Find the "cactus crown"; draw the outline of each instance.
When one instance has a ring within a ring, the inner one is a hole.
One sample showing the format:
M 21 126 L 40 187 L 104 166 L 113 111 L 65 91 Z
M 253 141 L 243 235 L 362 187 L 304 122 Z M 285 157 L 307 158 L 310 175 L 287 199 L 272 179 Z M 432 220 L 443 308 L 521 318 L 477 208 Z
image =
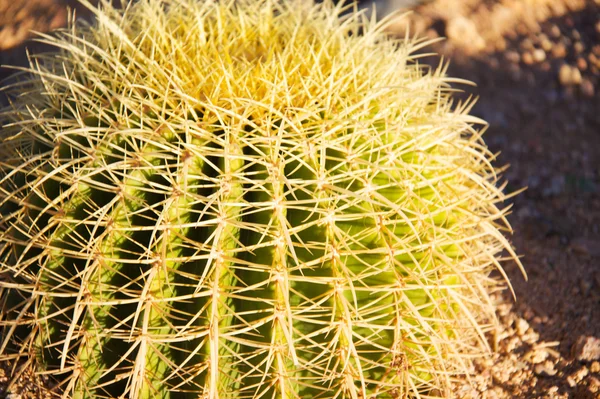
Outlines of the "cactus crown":
M 395 40 L 382 34 L 384 27 L 355 14 L 340 19 L 341 6 L 300 1 L 244 0 L 223 2 L 187 0 L 141 0 L 118 10 L 104 3 L 93 25 L 75 24 L 69 29 L 41 39 L 57 47 L 58 52 L 31 57 L 31 67 L 11 89 L 13 103 L 4 110 L 0 164 L 2 331 L 1 351 L 6 359 L 29 358 L 40 371 L 54 376 L 67 396 L 75 398 L 129 397 L 276 398 L 394 398 L 443 394 L 455 376 L 469 372 L 471 356 L 486 349 L 485 331 L 494 318 L 487 292 L 498 284 L 488 275 L 503 248 L 513 252 L 499 230 L 508 226 L 498 205 L 504 199 L 490 155 L 474 125 L 484 122 L 467 115 L 471 102 L 453 108 L 444 67 L 432 71 L 418 65 L 414 53 L 427 43 L 411 39 Z

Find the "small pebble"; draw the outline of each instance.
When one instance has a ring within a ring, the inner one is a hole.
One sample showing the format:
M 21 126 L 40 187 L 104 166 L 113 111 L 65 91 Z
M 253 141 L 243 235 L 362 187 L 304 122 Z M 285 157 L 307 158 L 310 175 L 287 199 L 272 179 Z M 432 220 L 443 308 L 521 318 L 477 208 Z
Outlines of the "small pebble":
M 521 57 L 524 64 L 529 65 L 533 64 L 534 63 L 534 59 L 531 53 L 527 52 L 524 52 Z
M 520 346 L 521 342 L 520 341 L 517 337 L 512 337 L 505 342 L 505 347 L 507 352 L 511 352 L 519 346 Z
M 577 66 L 580 71 L 585 71 L 587 68 L 588 67 L 587 62 L 584 57 L 579 57 L 577 60 Z
M 553 376 L 557 374 L 557 370 L 555 369 L 553 364 L 549 361 L 547 361 L 542 364 L 539 364 L 534 367 L 534 373 L 539 376 Z
M 496 50 L 502 52 L 506 50 L 507 46 L 506 40 L 502 39 L 497 40 L 495 44 L 496 48 Z
M 592 336 L 580 336 L 576 342 L 573 346 L 572 351 L 572 355 L 579 361 L 595 361 L 600 360 L 600 339 Z
M 534 344 L 539 341 L 539 334 L 534 331 L 532 331 L 527 333 L 522 336 L 523 341 L 529 344 Z
M 582 367 L 573 374 L 571 376 L 574 380 L 577 383 L 581 382 L 589 373 L 588 369 L 586 367 Z
M 534 45 L 532 41 L 528 38 L 525 38 L 520 44 L 520 48 L 526 50 L 532 50 L 534 49 Z
M 546 35 L 542 34 L 539 37 L 539 42 L 541 46 L 544 51 L 551 51 L 551 50 L 553 46 L 552 42 L 550 41 Z
M 525 359 L 531 363 L 532 364 L 539 364 L 547 360 L 549 354 L 547 351 L 543 350 L 532 350 L 525 354 Z
M 595 88 L 592 82 L 587 78 L 586 78 L 582 80 L 580 87 L 580 89 L 583 95 L 590 98 L 594 97 L 595 93 Z
M 581 73 L 578 69 L 567 64 L 563 64 L 559 71 L 559 80 L 561 84 L 565 86 L 574 85 L 581 83 Z
M 596 361 L 595 361 L 591 364 L 590 369 L 590 371 L 593 373 L 600 373 L 600 362 Z
M 537 63 L 539 63 L 543 62 L 546 58 L 546 54 L 544 50 L 542 49 L 535 49 L 532 54 L 532 56 L 533 60 Z
M 528 34 L 529 33 L 529 29 L 527 27 L 524 23 L 521 23 L 517 25 L 516 30 L 519 35 L 524 36 Z
M 516 331 L 519 336 L 523 336 L 529 328 L 529 325 L 527 321 L 522 318 L 518 318 L 520 319 L 517 319 L 515 327 Z
M 452 41 L 458 43 L 471 50 L 478 51 L 485 47 L 485 41 L 478 32 L 476 24 L 471 20 L 462 16 L 458 16 L 449 20 L 446 25 L 446 36 Z
M 564 58 L 567 54 L 567 50 L 565 45 L 561 43 L 557 43 L 552 49 L 551 52 L 553 57 L 556 58 Z
M 556 25 L 552 25 L 550 29 L 550 35 L 554 38 L 558 38 L 561 36 L 561 32 L 559 27 Z
M 593 376 L 592 376 L 588 378 L 588 388 L 591 393 L 595 394 L 599 392 L 600 392 L 600 380 L 597 378 Z
M 497 58 L 491 57 L 488 60 L 488 62 L 491 68 L 496 69 L 498 68 L 500 64 Z
M 521 57 L 520 56 L 518 52 L 514 51 L 507 51 L 505 54 L 505 58 L 510 62 L 517 63 L 519 62 Z
M 522 71 L 518 64 L 509 64 L 509 66 L 508 67 L 511 78 L 515 81 L 519 81 L 521 79 L 522 75 Z
M 551 70 L 551 65 L 547 60 L 540 65 L 540 69 L 543 71 L 547 72 Z
M 573 45 L 575 51 L 577 54 L 581 53 L 585 50 L 585 46 L 581 42 L 577 41 L 579 42 L 576 42 L 574 46 Z

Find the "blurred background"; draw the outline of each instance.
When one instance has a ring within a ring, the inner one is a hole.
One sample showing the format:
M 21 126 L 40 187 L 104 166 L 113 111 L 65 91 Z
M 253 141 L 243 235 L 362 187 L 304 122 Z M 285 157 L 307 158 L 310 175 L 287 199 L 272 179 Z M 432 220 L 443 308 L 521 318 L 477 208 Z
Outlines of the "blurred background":
M 457 398 L 562 398 L 593 399 L 600 396 L 600 0 L 377 0 L 375 5 L 378 17 L 403 10 L 413 10 L 407 17 L 394 19 L 387 30 L 394 35 L 410 34 L 440 40 L 423 51 L 440 55 L 421 58 L 418 62 L 436 66 L 442 61 L 450 63 L 448 75 L 473 81 L 477 86 L 454 85 L 463 92 L 456 95 L 459 100 L 475 94 L 479 100 L 472 113 L 488 121 L 490 125 L 484 137 L 489 147 L 498 154 L 497 167 L 511 165 L 504 173 L 510 192 L 526 187 L 526 191 L 512 199 L 512 212 L 509 217 L 515 231 L 511 239 L 528 272 L 527 283 L 510 261 L 505 266 L 516 292 L 516 302 L 507 291 L 496 295 L 501 328 L 489 340 L 497 350 L 492 359 L 477 361 L 476 376 L 469 382 L 457 382 L 454 393 Z M 0 0 L 0 65 L 26 65 L 25 49 L 40 51 L 39 44 L 27 42 L 31 30 L 46 31 L 66 25 L 68 7 L 75 9 L 78 16 L 89 17 L 89 13 L 74 0 Z M 44 379 L 32 376 L 22 376 L 20 398 L 45 397 Z M 0 366 L 0 398 L 10 375 L 9 364 Z M 361 0 L 359 7 L 371 10 L 374 2 Z M 0 71 L 0 78 L 6 78 L 13 71 L 3 67 Z

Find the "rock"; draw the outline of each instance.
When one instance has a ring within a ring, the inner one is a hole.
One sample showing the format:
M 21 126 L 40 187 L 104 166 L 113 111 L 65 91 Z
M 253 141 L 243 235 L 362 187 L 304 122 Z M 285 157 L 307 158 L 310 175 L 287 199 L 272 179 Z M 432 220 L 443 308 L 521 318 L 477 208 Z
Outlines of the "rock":
M 512 352 L 519 346 L 521 346 L 522 342 L 517 338 L 519 337 L 512 337 L 506 340 L 505 345 L 506 351 L 508 352 Z
M 521 57 L 522 60 L 524 64 L 529 65 L 533 64 L 534 60 L 532 54 L 528 52 L 524 52 Z
M 509 64 L 509 72 L 511 77 L 514 81 L 518 81 L 521 79 L 522 75 L 522 71 L 518 64 Z
M 463 16 L 458 16 L 448 20 L 446 27 L 446 34 L 449 40 L 458 44 L 468 50 L 477 51 L 482 50 L 485 46 L 485 40 L 480 35 L 474 22 L 471 20 Z
M 590 371 L 593 373 L 600 373 L 600 362 L 596 361 L 595 361 L 591 364 L 590 369 Z
M 552 49 L 551 52 L 553 57 L 562 59 L 563 58 L 567 55 L 567 50 L 565 45 L 561 43 L 557 43 Z
M 532 350 L 525 354 L 525 360 L 532 364 L 536 365 L 541 363 L 547 360 L 549 356 L 549 354 L 547 351 L 538 349 L 539 350 Z
M 572 355 L 576 360 L 584 362 L 600 360 L 600 339 L 592 336 L 580 336 L 572 348 Z
M 507 46 L 507 43 L 505 39 L 504 38 L 500 38 L 495 41 L 495 45 L 496 51 L 502 52 L 506 50 Z
M 547 60 L 540 65 L 540 69 L 545 72 L 547 72 L 551 70 L 551 65 Z
M 22 395 L 18 394 L 10 394 L 6 395 L 5 399 L 22 399 Z
M 542 364 L 539 364 L 534 367 L 534 373 L 539 376 L 548 377 L 549 375 L 549 377 L 553 376 L 557 374 L 557 370 L 554 368 L 554 364 L 549 361 L 547 361 Z
M 522 336 L 522 340 L 526 343 L 530 344 L 534 344 L 538 342 L 540 337 L 538 333 L 534 331 L 528 330 L 531 331 L 527 333 Z
M 597 378 L 593 376 L 592 376 L 588 378 L 588 388 L 591 393 L 595 394 L 599 392 L 600 392 L 600 380 Z
M 497 58 L 490 56 L 488 59 L 488 63 L 491 68 L 496 69 L 498 68 L 500 64 Z
M 515 327 L 516 331 L 519 336 L 523 336 L 529 328 L 529 325 L 527 321 L 522 318 L 518 318 L 520 319 L 517 319 Z
M 541 48 L 545 51 L 551 51 L 553 45 L 552 43 L 545 34 L 541 34 L 539 37 L 539 41 Z
M 567 64 L 563 64 L 559 71 L 559 79 L 560 83 L 564 86 L 577 85 L 581 83 L 582 79 L 581 73 L 578 69 Z
M 510 62 L 517 63 L 520 61 L 520 56 L 518 52 L 510 50 L 510 51 L 505 52 L 504 57 L 505 55 L 506 60 Z
M 524 38 L 519 45 L 520 48 L 524 50 L 532 50 L 534 49 L 534 45 L 532 41 L 528 38 Z
M 546 54 L 544 50 L 542 49 L 535 49 L 532 54 L 532 59 L 533 57 L 534 62 L 539 63 L 543 62 L 546 58 Z
M 582 381 L 589 373 L 588 369 L 586 367 L 582 367 L 574 373 L 571 376 L 576 383 L 578 383 Z
M 585 96 L 590 98 L 594 97 L 595 93 L 595 88 L 593 83 L 587 78 L 586 78 L 582 80 L 580 87 L 581 93 Z
M 588 67 L 587 62 L 584 57 L 579 57 L 577 60 L 577 68 L 581 71 L 583 71 L 587 70 Z
M 484 391 L 481 397 L 483 399 L 499 399 L 499 397 L 498 395 L 494 390 Z

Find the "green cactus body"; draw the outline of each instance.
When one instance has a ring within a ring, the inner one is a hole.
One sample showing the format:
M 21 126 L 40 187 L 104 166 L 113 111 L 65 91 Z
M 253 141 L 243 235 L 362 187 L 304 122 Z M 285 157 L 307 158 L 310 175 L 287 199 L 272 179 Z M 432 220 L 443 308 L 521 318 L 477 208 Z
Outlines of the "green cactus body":
M 452 108 L 443 69 L 431 71 L 417 65 L 412 54 L 423 42 L 387 38 L 383 28 L 354 15 L 340 22 L 341 7 L 269 0 L 206 2 L 192 0 L 140 0 L 119 11 L 104 4 L 94 25 L 78 25 L 45 40 L 60 48 L 56 54 L 34 56 L 31 69 L 9 92 L 13 102 L 0 115 L 3 122 L 0 171 L 0 264 L 2 355 L 9 359 L 30 356 L 36 368 L 54 377 L 67 398 L 390 398 L 448 396 L 451 379 L 470 372 L 469 357 L 486 351 L 485 333 L 494 322 L 488 291 L 500 284 L 489 276 L 499 252 L 511 247 L 498 230 L 507 225 L 497 204 L 504 199 L 487 151 L 466 106 Z

